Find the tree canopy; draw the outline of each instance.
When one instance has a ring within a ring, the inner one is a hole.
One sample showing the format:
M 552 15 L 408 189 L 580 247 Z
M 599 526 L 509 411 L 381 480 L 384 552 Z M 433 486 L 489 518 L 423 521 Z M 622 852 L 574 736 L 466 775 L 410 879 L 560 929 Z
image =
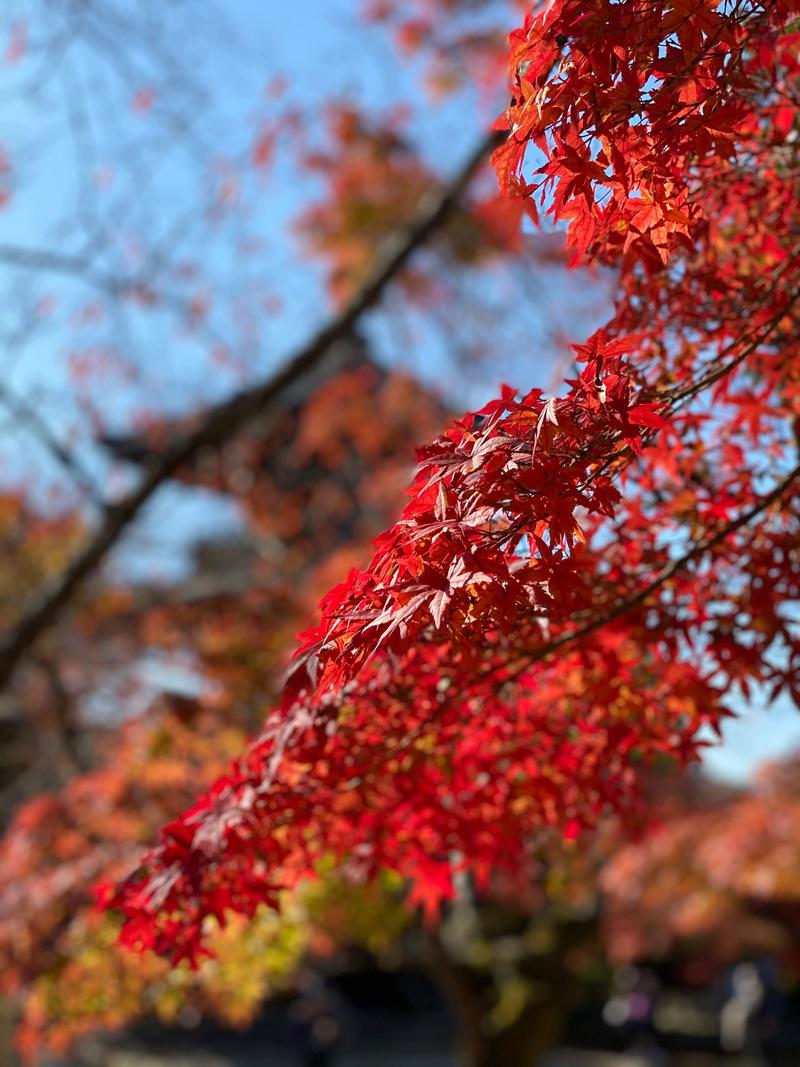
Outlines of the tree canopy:
M 198 952 L 207 918 L 233 910 L 249 914 L 312 870 L 322 854 L 401 874 L 431 914 L 453 893 L 453 874 L 462 866 L 484 880 L 489 870 L 519 868 L 542 827 L 559 826 L 568 837 L 635 802 L 639 768 L 661 754 L 691 760 L 703 726 L 719 727 L 732 686 L 796 688 L 797 639 L 788 610 L 798 593 L 796 483 L 797 172 L 793 166 L 798 64 L 793 4 L 556 3 L 535 11 L 511 38 L 512 103 L 501 123 L 510 133 L 494 157 L 503 190 L 567 226 L 573 255 L 620 268 L 615 313 L 607 325 L 575 349 L 577 369 L 554 396 L 513 390 L 455 423 L 419 454 L 419 469 L 401 519 L 378 539 L 372 561 L 323 598 L 321 623 L 303 636 L 278 708 L 245 756 L 186 814 L 168 826 L 146 865 L 108 898 L 126 914 L 125 939 L 180 957 Z

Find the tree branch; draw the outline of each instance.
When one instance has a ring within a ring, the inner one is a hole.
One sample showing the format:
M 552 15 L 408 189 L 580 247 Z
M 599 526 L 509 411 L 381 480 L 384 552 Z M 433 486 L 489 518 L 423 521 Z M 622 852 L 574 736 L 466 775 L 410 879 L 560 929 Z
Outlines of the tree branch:
M 197 424 L 174 440 L 168 448 L 152 460 L 139 484 L 132 492 L 107 508 L 103 522 L 63 572 L 44 587 L 11 633 L 0 644 L 0 688 L 7 683 L 23 655 L 31 648 L 40 635 L 55 622 L 87 579 L 93 574 L 159 488 L 207 447 L 218 447 L 277 399 L 290 385 L 321 363 L 333 345 L 351 332 L 362 315 L 376 303 L 413 254 L 439 229 L 459 202 L 475 172 L 492 149 L 501 142 L 503 135 L 493 131 L 477 146 L 452 181 L 441 190 L 424 198 L 415 221 L 391 238 L 379 253 L 377 263 L 370 277 L 336 317 L 325 326 L 271 378 L 208 410 Z
M 583 625 L 558 637 L 535 649 L 516 664 L 516 674 L 533 663 L 540 662 L 562 648 L 591 634 L 640 606 L 672 577 L 719 544 L 732 534 L 745 526 L 788 492 L 800 476 L 800 464 L 798 464 L 768 493 L 758 499 L 756 503 L 736 518 L 723 525 L 709 537 L 699 542 L 683 555 L 673 560 L 655 575 L 653 579 L 634 594 L 612 606 Z
M 40 441 L 92 502 L 96 506 L 103 506 L 103 496 L 96 482 L 89 472 L 80 462 L 75 454 L 60 441 L 36 409 L 30 405 L 21 397 L 14 395 L 10 389 L 0 382 L 0 403 L 4 404 L 20 423 L 25 424 L 34 437 Z

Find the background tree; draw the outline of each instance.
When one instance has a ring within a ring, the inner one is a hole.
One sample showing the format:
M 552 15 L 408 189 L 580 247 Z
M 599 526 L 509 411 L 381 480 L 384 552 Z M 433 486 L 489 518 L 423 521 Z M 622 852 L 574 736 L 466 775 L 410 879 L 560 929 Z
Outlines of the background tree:
M 408 439 L 416 432 L 430 433 L 444 416 L 440 403 L 404 374 L 383 372 L 354 338 L 339 360 L 340 369 L 226 450 L 185 477 L 223 490 L 232 485 L 248 517 L 247 538 L 231 535 L 197 543 L 195 573 L 167 587 L 128 586 L 120 595 L 108 590 L 82 612 L 80 626 L 97 644 L 116 646 L 114 630 L 125 634 L 132 654 L 141 657 L 163 650 L 184 667 L 183 694 L 165 694 L 116 732 L 99 723 L 92 732 L 94 769 L 67 781 L 59 795 L 40 795 L 19 809 L 3 841 L 0 937 L 6 993 L 24 992 L 21 1046 L 31 1056 L 43 1042 L 57 1050 L 89 1028 L 119 1025 L 151 1010 L 168 1019 L 187 1003 L 236 1023 L 252 1018 L 273 981 L 292 973 L 310 936 L 302 899 L 295 902 L 296 922 L 286 925 L 265 915 L 263 940 L 236 926 L 223 937 L 231 962 L 196 982 L 188 972 L 175 982 L 162 962 L 153 957 L 142 963 L 113 947 L 119 929 L 96 914 L 91 885 L 123 873 L 162 822 L 190 803 L 199 786 L 222 773 L 259 719 L 267 685 L 275 685 L 291 635 L 311 611 L 329 575 L 362 558 L 371 536 L 387 521 L 409 469 Z M 38 553 L 27 523 L 23 559 L 8 563 L 10 589 L 17 595 L 22 562 L 59 551 L 53 566 L 61 564 L 66 520 L 43 524 Z M 109 441 L 110 446 L 145 461 L 148 440 Z M 374 924 L 361 917 L 367 939 L 380 937 L 380 912 Z M 153 425 L 149 432 L 155 443 L 166 429 Z M 20 519 L 9 500 L 9 526 Z
M 678 957 L 695 981 L 701 981 L 741 959 L 774 956 L 781 959 L 789 979 L 797 980 L 797 872 L 798 850 L 796 846 L 797 762 L 795 758 L 762 767 L 753 790 L 679 800 L 661 814 L 661 825 L 636 846 L 621 848 L 603 874 L 603 885 L 608 897 L 606 916 L 612 952 L 623 961 Z

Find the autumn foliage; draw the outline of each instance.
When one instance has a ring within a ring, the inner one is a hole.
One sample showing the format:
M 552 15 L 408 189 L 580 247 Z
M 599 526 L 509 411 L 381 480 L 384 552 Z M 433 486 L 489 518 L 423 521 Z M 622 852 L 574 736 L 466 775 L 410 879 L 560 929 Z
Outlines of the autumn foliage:
M 158 697 L 118 733 L 98 730 L 93 766 L 64 768 L 64 789 L 20 806 L 0 846 L 0 960 L 4 992 L 28 991 L 21 1028 L 23 1050 L 62 1049 L 88 1028 L 120 1025 L 146 1010 L 172 1020 L 186 1003 L 240 1025 L 311 948 L 399 933 L 416 910 L 431 930 L 470 884 L 480 902 L 513 900 L 551 922 L 550 908 L 606 900 L 606 939 L 616 960 L 704 952 L 716 965 L 754 947 L 790 956 L 797 899 L 794 763 L 769 773 L 753 793 L 653 802 L 653 772 L 693 765 L 742 697 L 800 698 L 800 641 L 791 608 L 800 598 L 800 303 L 800 3 L 796 0 L 570 0 L 501 5 L 523 21 L 508 40 L 472 0 L 369 0 L 365 17 L 388 28 L 439 97 L 460 90 L 456 110 L 508 91 L 494 137 L 493 175 L 471 173 L 396 282 L 407 313 L 436 315 L 449 300 L 480 305 L 483 270 L 561 261 L 613 277 L 613 310 L 604 325 L 572 347 L 558 388 L 503 385 L 495 399 L 456 419 L 414 378 L 373 361 L 358 320 L 383 294 L 369 292 L 381 250 L 403 244 L 429 206 L 449 197 L 445 173 L 421 157 L 404 110 L 369 111 L 335 99 L 306 127 L 295 112 L 260 127 L 246 164 L 265 182 L 287 131 L 302 142 L 296 156 L 318 189 L 292 224 L 304 256 L 322 265 L 332 316 L 329 371 L 299 378 L 169 471 L 169 478 L 234 498 L 251 541 L 244 569 L 217 572 L 199 550 L 194 575 L 173 585 L 135 586 L 108 575 L 83 592 L 70 629 L 52 634 L 18 688 L 27 708 L 58 706 L 52 663 L 68 663 L 77 693 L 99 662 L 91 648 L 190 663 L 192 695 Z M 73 513 L 42 521 L 19 493 L 0 499 L 0 530 L 8 544 L 0 613 L 13 631 L 16 589 L 48 584 L 85 532 Z M 156 411 L 132 437 L 105 436 L 119 462 L 136 461 L 145 480 L 173 444 L 202 424 L 203 411 L 173 419 Z M 508 332 L 527 324 L 521 299 L 537 296 L 529 273 L 517 303 L 479 342 L 502 378 Z M 187 335 L 209 322 L 213 302 L 198 284 L 183 315 Z M 233 212 L 241 187 L 224 165 L 214 212 Z M 141 282 L 124 297 L 161 310 L 166 299 Z M 515 336 L 531 364 L 549 349 L 545 336 Z M 330 885 L 346 876 L 351 905 L 331 905 Z M 145 92 L 131 106 L 143 120 L 159 103 Z
M 697 981 L 747 955 L 773 955 L 796 974 L 800 959 L 797 940 L 798 894 L 798 820 L 797 757 L 760 768 L 754 789 L 732 795 L 682 796 L 645 839 L 619 847 L 600 879 L 606 899 L 605 920 L 609 949 L 618 961 L 676 959 Z
M 41 794 L 19 808 L 0 843 L 0 956 L 4 995 L 25 993 L 18 1045 L 29 1059 L 43 1048 L 61 1052 L 86 1031 L 120 1026 L 148 1011 L 170 1022 L 187 1006 L 239 1026 L 250 1021 L 269 992 L 288 979 L 309 947 L 337 944 L 323 929 L 331 925 L 368 944 L 405 921 L 380 884 L 351 899 L 352 918 L 336 920 L 332 889 L 285 900 L 281 919 L 266 912 L 246 928 L 237 921 L 213 939 L 214 965 L 195 976 L 185 970 L 175 974 L 153 954 L 141 959 L 118 947 L 119 922 L 97 910 L 91 886 L 124 876 L 159 829 L 227 769 L 257 721 L 270 680 L 278 676 L 292 635 L 309 616 L 330 575 L 364 558 L 370 537 L 391 518 L 410 467 L 409 437 L 432 433 L 445 416 L 439 401 L 406 375 L 379 370 L 356 339 L 349 341 L 344 367 L 265 425 L 258 426 L 219 459 L 185 474 L 187 481 L 230 491 L 231 481 L 254 536 L 267 546 L 254 560 L 245 555 L 246 572 L 216 567 L 199 551 L 196 573 L 181 585 L 152 592 L 103 590 L 84 608 L 80 623 L 94 641 L 111 626 L 125 631 L 138 652 L 193 655 L 195 695 L 166 694 L 118 730 L 96 730 L 94 769 L 70 778 L 58 794 Z M 4 500 L 6 552 L 16 591 L 25 565 L 34 583 L 41 569 L 56 567 L 76 530 L 72 517 L 31 524 L 19 497 Z M 155 445 L 164 428 L 153 426 L 137 446 L 142 453 Z M 29 537 L 15 547 L 15 532 L 25 529 Z M 322 543 L 316 534 L 323 528 L 331 533 Z M 243 562 L 234 544 L 234 562 Z
M 509 136 L 494 158 L 503 189 L 564 224 L 573 254 L 620 269 L 615 317 L 576 350 L 576 369 L 556 396 L 507 388 L 499 399 L 458 421 L 419 453 L 420 467 L 401 520 L 378 539 L 372 561 L 323 599 L 321 623 L 302 637 L 279 707 L 244 757 L 193 808 L 166 828 L 147 865 L 107 898 L 126 915 L 125 941 L 190 959 L 199 951 L 207 917 L 231 910 L 250 914 L 308 875 L 323 854 L 357 863 L 367 877 L 383 867 L 400 872 L 432 915 L 453 892 L 453 874 L 464 865 L 482 881 L 492 869 L 524 866 L 531 839 L 546 825 L 573 836 L 609 811 L 624 812 L 636 801 L 639 768 L 657 758 L 693 759 L 702 727 L 719 727 L 733 686 L 796 690 L 797 640 L 784 609 L 798 594 L 795 421 L 797 414 L 797 171 L 793 166 L 798 78 L 796 5 L 789 3 L 558 2 L 536 10 L 512 37 Z
M 328 116 L 328 145 L 309 153 L 304 162 L 309 172 L 323 178 L 327 185 L 326 196 L 304 212 L 297 221 L 297 231 L 310 253 L 323 259 L 329 270 L 328 286 L 335 303 L 351 295 L 366 278 L 373 265 L 375 248 L 396 233 L 399 226 L 410 224 L 423 201 L 436 195 L 442 184 L 413 150 L 402 113 L 386 116 L 382 121 L 370 120 L 352 107 L 331 107 Z M 520 253 L 523 242 L 521 220 L 529 205 L 503 196 L 492 183 L 482 182 L 449 218 L 433 244 L 433 263 L 406 270 L 402 283 L 412 300 L 424 303 L 434 300 L 443 271 L 453 273 L 477 261 L 486 261 Z

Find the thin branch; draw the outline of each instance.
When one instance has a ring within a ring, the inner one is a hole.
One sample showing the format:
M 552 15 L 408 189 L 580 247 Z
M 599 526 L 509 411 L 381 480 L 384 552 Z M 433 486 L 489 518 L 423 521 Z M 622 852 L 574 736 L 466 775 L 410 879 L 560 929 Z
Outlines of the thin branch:
M 767 323 L 752 327 L 744 338 L 738 337 L 729 343 L 718 356 L 708 373 L 698 380 L 675 392 L 668 399 L 668 408 L 673 410 L 686 399 L 691 399 L 732 372 L 750 355 L 763 344 L 800 301 L 800 288 L 796 288 L 788 294 L 788 301 Z M 727 363 L 719 361 L 729 352 L 733 351 L 742 344 L 742 340 L 746 340 L 745 346 Z M 781 271 L 775 279 L 776 286 L 781 275 Z
M 116 275 L 107 272 L 95 270 L 89 258 L 83 255 L 61 253 L 47 249 L 8 244 L 0 244 L 0 261 L 16 268 L 31 270 L 41 270 L 79 278 L 95 288 L 115 294 L 128 287 L 131 283 Z
M 57 252 L 47 248 L 30 247 L 3 243 L 0 247 L 0 262 L 16 269 L 47 272 L 64 275 L 114 298 L 125 298 L 145 293 L 157 300 L 159 304 L 181 316 L 186 316 L 192 312 L 192 302 L 177 293 L 153 285 L 150 279 L 150 271 L 137 275 L 128 275 L 97 267 L 87 251 L 74 254 Z
M 644 604 L 650 596 L 691 563 L 717 546 L 733 533 L 744 527 L 787 493 L 800 476 L 800 464 L 798 464 L 768 493 L 758 499 L 756 503 L 736 518 L 723 525 L 711 536 L 699 542 L 683 555 L 671 561 L 648 583 L 630 597 L 618 602 L 583 625 L 558 637 L 535 649 L 516 664 L 511 673 L 517 673 L 534 663 L 540 662 L 562 648 L 593 633 Z
M 66 569 L 51 582 L 44 586 L 12 632 L 0 644 L 0 688 L 7 683 L 23 655 L 58 618 L 84 583 L 93 575 L 157 490 L 180 469 L 188 465 L 204 448 L 220 446 L 279 397 L 286 388 L 321 363 L 336 342 L 350 335 L 361 316 L 376 303 L 416 250 L 440 229 L 460 200 L 477 169 L 503 137 L 495 131 L 482 140 L 453 179 L 442 191 L 424 197 L 415 222 L 391 238 L 380 252 L 374 272 L 344 308 L 303 347 L 273 377 L 206 411 L 200 422 L 179 437 L 150 464 L 137 488 L 106 510 L 105 519 Z
M 17 421 L 26 424 L 28 429 L 52 455 L 96 507 L 102 507 L 104 503 L 103 495 L 94 478 L 79 460 L 77 456 L 61 442 L 35 408 L 31 406 L 22 398 L 13 394 L 7 387 L 0 383 L 0 401 L 15 417 Z

